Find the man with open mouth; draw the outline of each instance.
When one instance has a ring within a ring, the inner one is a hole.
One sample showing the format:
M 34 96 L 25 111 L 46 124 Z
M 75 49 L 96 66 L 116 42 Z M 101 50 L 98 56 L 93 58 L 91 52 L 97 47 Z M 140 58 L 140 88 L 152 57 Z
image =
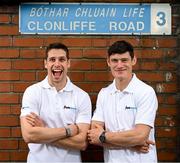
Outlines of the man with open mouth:
M 21 127 L 22 135 L 26 143 L 28 143 L 29 151 L 27 159 L 27 162 L 81 162 L 80 150 L 85 150 L 87 146 L 87 142 L 86 138 L 87 132 L 90 126 L 91 114 L 91 103 L 89 95 L 84 91 L 72 83 L 67 75 L 68 70 L 70 66 L 69 51 L 67 47 L 63 44 L 59 43 L 52 43 L 47 47 L 46 52 L 46 57 L 44 61 L 45 68 L 47 69 L 47 75 L 45 79 L 39 82 L 28 87 L 25 91 L 23 95 L 21 113 L 20 117 L 21 123 Z

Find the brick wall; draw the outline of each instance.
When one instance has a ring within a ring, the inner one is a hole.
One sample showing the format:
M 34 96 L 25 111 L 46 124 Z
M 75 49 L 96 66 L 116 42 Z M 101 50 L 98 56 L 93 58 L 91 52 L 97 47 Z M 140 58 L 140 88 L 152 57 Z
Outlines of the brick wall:
M 74 82 L 90 94 L 94 109 L 96 99 L 98 91 L 112 81 L 112 77 L 105 62 L 107 47 L 114 41 L 123 39 L 129 41 L 134 45 L 136 53 L 138 57 L 138 62 L 135 68 L 135 71 L 138 77 L 152 86 L 156 91 L 159 102 L 159 107 L 156 122 L 156 137 L 158 152 L 158 157 L 159 161 L 180 161 L 179 154 L 180 154 L 179 131 L 179 120 L 178 115 L 179 111 L 178 100 L 180 100 L 178 83 L 180 74 L 179 68 L 180 58 L 178 37 L 180 31 L 178 22 L 180 17 L 179 12 L 180 8 L 180 4 L 174 4 L 173 1 L 165 1 L 168 3 L 172 2 L 172 18 L 173 22 L 172 26 L 173 34 L 170 36 L 89 36 L 83 35 L 79 36 L 37 35 L 22 35 L 19 33 L 18 20 L 18 5 L 10 5 L 1 4 L 0 7 L 0 162 L 5 161 L 25 161 L 27 154 L 27 146 L 22 139 L 19 122 L 19 118 L 22 95 L 26 87 L 44 78 L 46 74 L 43 64 L 44 48 L 50 43 L 56 41 L 63 42 L 70 48 L 71 64 L 69 75 Z M 86 151 L 81 153 L 84 161 L 103 161 L 102 148 L 90 145 Z M 128 2 L 141 2 L 139 1 L 125 1 Z M 111 2 L 107 0 L 102 2 Z M 112 1 L 116 3 L 121 1 Z M 149 2 L 157 2 L 155 1 L 146 1 Z

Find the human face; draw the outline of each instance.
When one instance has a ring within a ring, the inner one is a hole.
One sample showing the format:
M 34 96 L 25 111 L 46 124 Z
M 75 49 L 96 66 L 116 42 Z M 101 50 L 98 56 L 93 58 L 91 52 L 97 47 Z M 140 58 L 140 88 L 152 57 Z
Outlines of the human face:
M 136 59 L 135 55 L 133 59 L 132 59 L 129 53 L 130 52 L 126 52 L 122 54 L 119 54 L 118 53 L 111 55 L 107 60 L 108 66 L 110 67 L 112 74 L 114 78 L 120 80 L 120 81 L 125 80 L 130 80 L 132 76 L 132 68 L 136 63 Z
M 45 68 L 47 69 L 48 75 L 48 80 L 51 85 L 59 84 L 63 85 L 61 84 L 65 85 L 66 81 L 68 68 L 70 67 L 70 62 L 67 58 L 66 53 L 63 49 L 52 49 L 48 52 L 48 56 L 44 63 L 45 63 Z

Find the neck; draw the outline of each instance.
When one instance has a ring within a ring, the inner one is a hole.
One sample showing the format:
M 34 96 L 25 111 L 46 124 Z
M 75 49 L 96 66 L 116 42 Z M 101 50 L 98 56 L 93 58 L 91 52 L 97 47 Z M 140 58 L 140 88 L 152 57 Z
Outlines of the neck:
M 58 82 L 54 81 L 50 81 L 48 80 L 50 85 L 53 87 L 55 87 L 57 91 L 59 91 L 63 89 L 66 85 L 67 81 L 66 77 L 63 81 Z
M 132 73 L 130 76 L 124 79 L 116 78 L 115 81 L 116 88 L 121 91 L 122 91 L 127 87 L 131 80 L 133 76 Z

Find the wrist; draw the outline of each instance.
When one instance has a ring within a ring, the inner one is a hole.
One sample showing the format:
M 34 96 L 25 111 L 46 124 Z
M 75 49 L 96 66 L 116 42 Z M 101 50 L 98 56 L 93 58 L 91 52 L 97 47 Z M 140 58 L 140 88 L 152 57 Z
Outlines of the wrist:
M 80 130 L 78 125 L 76 124 L 75 123 L 77 130 L 77 134 L 79 134 Z
M 71 135 L 71 129 L 67 127 L 65 127 L 66 135 L 66 137 L 70 137 Z
M 106 141 L 106 134 L 105 136 L 106 132 L 107 131 L 103 131 L 99 137 L 99 139 L 101 143 L 105 143 Z

